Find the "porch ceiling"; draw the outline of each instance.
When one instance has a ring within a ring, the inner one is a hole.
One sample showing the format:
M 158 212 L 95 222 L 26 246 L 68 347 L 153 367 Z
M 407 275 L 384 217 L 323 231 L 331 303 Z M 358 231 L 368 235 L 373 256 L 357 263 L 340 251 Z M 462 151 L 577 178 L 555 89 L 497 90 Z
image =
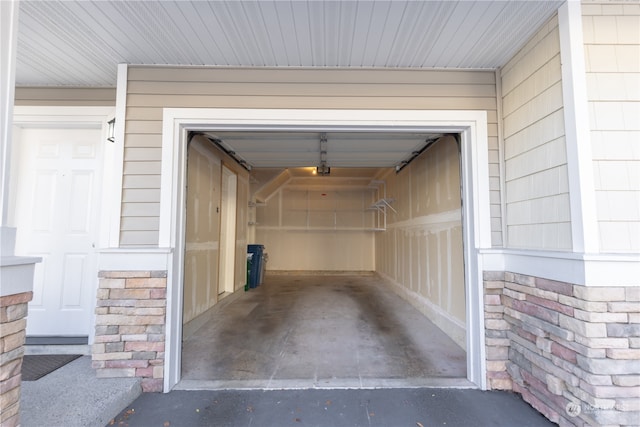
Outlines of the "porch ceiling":
M 16 80 L 17 86 L 115 86 L 117 63 L 226 66 L 243 67 L 298 67 L 494 69 L 504 64 L 525 42 L 542 23 L 549 18 L 563 1 L 407 1 L 391 0 L 369 1 L 311 1 L 289 0 L 235 1 L 46 1 L 20 0 Z

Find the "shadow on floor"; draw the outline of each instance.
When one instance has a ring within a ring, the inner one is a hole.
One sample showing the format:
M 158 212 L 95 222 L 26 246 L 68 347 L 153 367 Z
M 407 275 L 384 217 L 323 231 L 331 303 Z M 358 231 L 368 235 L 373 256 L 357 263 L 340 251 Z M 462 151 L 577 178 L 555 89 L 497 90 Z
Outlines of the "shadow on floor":
M 470 386 L 466 381 L 466 353 L 422 314 L 387 288 L 377 276 L 337 276 L 269 275 L 263 285 L 212 311 L 211 320 L 183 341 L 182 376 L 178 389 L 360 387 Z M 449 384 L 443 379 L 453 379 Z

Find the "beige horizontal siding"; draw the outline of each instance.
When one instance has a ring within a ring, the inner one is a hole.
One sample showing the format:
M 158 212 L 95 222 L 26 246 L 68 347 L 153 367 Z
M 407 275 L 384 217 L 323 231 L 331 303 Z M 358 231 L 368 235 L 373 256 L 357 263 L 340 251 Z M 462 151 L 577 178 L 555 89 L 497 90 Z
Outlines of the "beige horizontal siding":
M 131 188 L 147 188 L 152 189 L 160 187 L 160 175 L 124 175 L 123 187 L 124 189 Z
M 38 87 L 17 87 L 15 91 L 15 105 L 24 106 L 115 106 L 116 92 L 116 88 L 82 88 Z
M 615 5 L 602 2 L 591 4 L 583 8 L 583 21 L 587 83 L 587 94 L 590 112 L 591 138 L 597 215 L 601 252 L 614 253 L 640 253 L 640 163 L 640 152 L 638 143 L 640 134 L 640 4 Z
M 379 84 L 369 83 L 240 83 L 184 82 L 174 82 L 168 87 L 159 87 L 156 82 L 142 81 L 132 81 L 128 88 L 129 95 L 140 94 L 146 95 L 157 94 L 165 96 L 172 95 L 223 96 L 254 96 L 258 92 L 263 96 L 276 96 L 281 97 L 298 96 L 302 93 L 309 97 L 328 96 L 355 97 L 367 97 L 379 90 Z M 396 96 L 411 97 L 495 97 L 495 86 L 490 84 L 469 86 L 461 84 L 415 84 L 401 83 L 387 85 L 386 89 Z
M 417 84 L 490 84 L 494 83 L 493 72 L 478 73 L 465 71 L 423 70 L 325 69 L 285 68 L 247 68 L 219 67 L 215 68 L 205 67 L 167 67 L 137 66 L 129 68 L 128 77 L 130 81 L 177 82 L 207 82 L 236 83 L 240 82 L 257 83 L 367 83 L 382 84 L 396 83 Z
M 383 96 L 373 93 L 366 96 L 357 97 L 325 96 L 310 97 L 305 95 L 273 97 L 258 94 L 251 96 L 247 95 L 237 96 L 159 95 L 150 95 L 134 94 L 128 96 L 128 105 L 135 107 L 155 107 L 162 108 L 167 107 L 167 103 L 173 108 L 210 108 L 214 106 L 228 108 L 307 108 L 346 109 L 462 109 L 460 105 L 464 104 L 470 110 L 485 110 L 491 108 L 495 109 L 495 97 L 409 97 Z
M 127 104 L 125 135 L 125 181 L 128 189 L 135 189 L 138 184 L 147 189 L 150 181 L 141 176 L 159 176 L 163 108 L 277 108 L 300 109 L 395 109 L 440 110 L 486 110 L 488 117 L 489 155 L 494 181 L 499 184 L 495 74 L 491 72 L 467 71 L 418 70 L 274 69 L 248 69 L 193 67 L 165 67 L 131 66 L 128 71 Z M 493 245 L 502 245 L 499 210 L 493 209 L 494 216 Z M 122 244 L 137 244 L 129 234 L 133 231 L 122 228 Z M 494 185 L 492 200 L 500 200 L 499 185 Z M 126 199 L 123 203 L 123 222 L 126 217 L 126 205 L 140 201 Z
M 556 16 L 545 25 L 536 34 L 501 70 L 505 167 L 506 239 L 508 247 L 553 250 L 570 250 L 572 246 L 566 147 L 564 135 L 563 100 L 561 76 L 559 34 Z
M 125 161 L 146 161 L 150 160 L 155 161 L 161 161 L 161 148 L 135 147 L 130 147 L 126 148 L 125 147 L 124 158 Z

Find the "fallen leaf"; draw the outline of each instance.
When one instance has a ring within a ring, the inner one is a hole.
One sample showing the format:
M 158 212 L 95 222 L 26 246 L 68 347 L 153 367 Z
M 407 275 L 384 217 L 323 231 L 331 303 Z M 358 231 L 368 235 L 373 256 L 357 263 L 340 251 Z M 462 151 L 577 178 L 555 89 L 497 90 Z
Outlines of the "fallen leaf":
M 165 421 L 163 424 L 163 427 L 168 427 L 170 426 L 170 422 L 169 421 Z
M 424 427 L 422 423 L 418 422 L 416 422 L 416 425 L 419 427 Z
M 369 415 L 370 416 L 375 416 L 375 413 L 374 412 L 370 412 Z
M 295 418 L 294 421 L 297 422 L 301 422 L 301 419 L 299 418 Z
M 331 400 L 328 400 L 324 403 L 328 406 L 329 405 L 331 405 L 332 401 Z

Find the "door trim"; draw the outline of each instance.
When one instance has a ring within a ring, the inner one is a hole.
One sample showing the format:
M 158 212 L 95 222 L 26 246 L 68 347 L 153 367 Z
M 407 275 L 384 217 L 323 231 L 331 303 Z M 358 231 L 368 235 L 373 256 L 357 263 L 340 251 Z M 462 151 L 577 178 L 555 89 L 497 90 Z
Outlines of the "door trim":
M 347 129 L 352 131 L 460 133 L 461 137 L 463 200 L 463 230 L 465 265 L 465 284 L 467 303 L 467 378 L 480 389 L 486 389 L 486 367 L 484 338 L 483 271 L 481 250 L 491 248 L 490 226 L 487 118 L 486 111 L 428 110 L 331 110 L 164 108 L 163 116 L 159 247 L 170 248 L 172 257 L 167 279 L 167 321 L 166 330 L 164 391 L 169 392 L 180 380 L 182 321 L 182 291 L 185 223 L 186 142 L 189 131 L 279 131 L 298 130 L 327 132 Z

